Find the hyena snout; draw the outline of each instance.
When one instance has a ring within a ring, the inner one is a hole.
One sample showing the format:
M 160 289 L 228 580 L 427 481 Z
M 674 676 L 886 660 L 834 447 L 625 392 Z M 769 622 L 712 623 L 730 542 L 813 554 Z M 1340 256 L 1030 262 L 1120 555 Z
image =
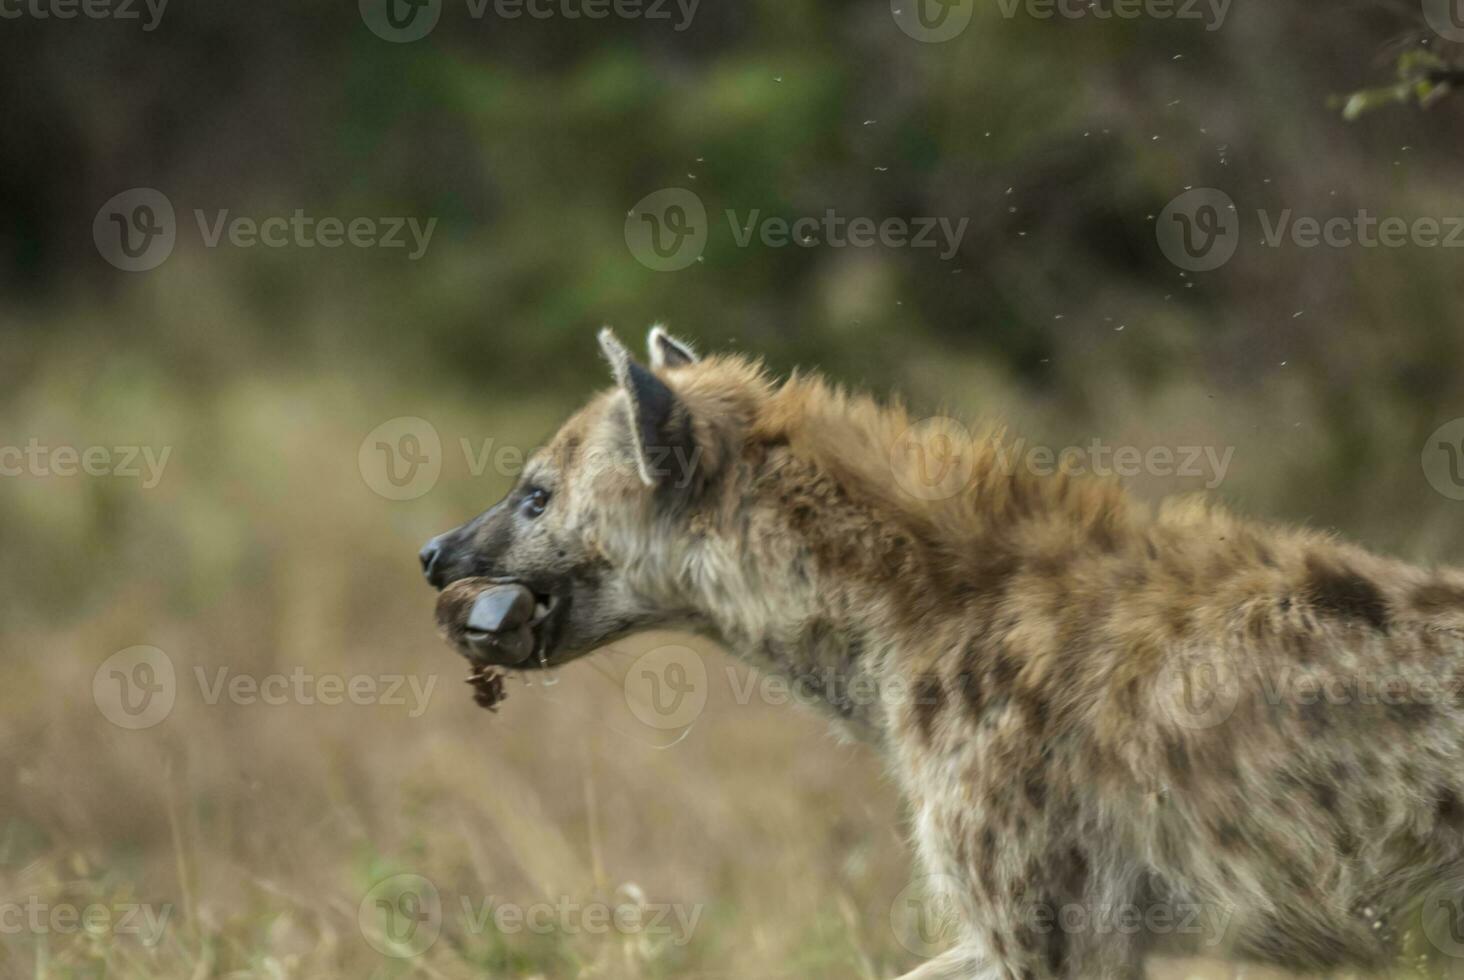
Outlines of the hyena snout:
M 419 559 L 425 577 L 430 585 L 439 590 L 459 579 L 474 574 L 471 535 L 466 526 L 453 529 L 431 538 L 419 551 Z
M 444 551 L 444 535 L 439 535 L 430 539 L 419 552 L 419 559 L 424 575 L 429 583 L 436 588 L 442 588 L 445 583 L 445 579 L 443 575 L 443 565 L 441 561 Z

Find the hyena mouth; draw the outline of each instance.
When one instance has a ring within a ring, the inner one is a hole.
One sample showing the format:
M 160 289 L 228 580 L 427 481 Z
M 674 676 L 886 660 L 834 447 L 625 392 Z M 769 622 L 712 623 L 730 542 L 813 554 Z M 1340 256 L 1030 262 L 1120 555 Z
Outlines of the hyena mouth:
M 558 644 L 570 603 L 569 596 L 552 593 L 536 593 L 521 583 L 483 578 L 467 578 L 449 585 L 438 597 L 437 618 L 439 629 L 447 640 L 475 665 L 509 667 L 523 669 L 548 666 Z

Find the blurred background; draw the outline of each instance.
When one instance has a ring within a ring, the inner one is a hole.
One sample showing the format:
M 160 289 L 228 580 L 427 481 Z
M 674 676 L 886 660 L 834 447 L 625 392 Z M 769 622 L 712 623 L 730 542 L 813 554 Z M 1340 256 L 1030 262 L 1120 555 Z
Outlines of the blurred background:
M 1400 56 L 1452 53 L 1417 3 L 1153 3 L 1124 18 L 1105 0 L 1047 17 L 1041 0 L 608 4 L 377 0 L 276 4 L 0 3 L 0 623 L 0 972 L 11 977 L 888 977 L 925 955 L 903 812 L 873 752 L 833 740 L 813 713 L 751 688 L 758 678 L 700 640 L 647 637 L 510 692 L 496 716 L 472 705 L 457 656 L 437 641 L 416 548 L 496 500 L 521 459 L 606 378 L 592 335 L 605 322 L 638 345 L 654 321 L 705 349 L 752 352 L 780 373 L 802 365 L 859 388 L 900 392 L 919 413 L 1003 418 L 1033 446 L 1209 450 L 1191 466 L 1144 466 L 1129 482 L 1141 496 L 1205 490 L 1257 518 L 1304 522 L 1417 561 L 1464 561 L 1464 443 L 1464 283 L 1457 252 L 1436 242 L 1304 244 L 1278 224 L 1366 216 L 1460 221 L 1461 102 L 1388 106 L 1345 121 L 1339 99 L 1391 81 Z M 704 667 L 704 707 L 658 724 L 628 678 L 641 652 L 670 649 Z M 826 213 L 848 221 L 934 223 L 933 248 L 891 235 L 860 247 L 827 232 Z M 666 928 L 594 928 L 583 909 L 671 909 Z M 1223 241 L 1204 257 L 1160 245 L 1164 221 Z M 555 910 L 544 930 L 474 919 L 498 907 Z M 776 221 L 817 220 L 791 239 Z M 98 907 L 90 928 L 65 914 Z

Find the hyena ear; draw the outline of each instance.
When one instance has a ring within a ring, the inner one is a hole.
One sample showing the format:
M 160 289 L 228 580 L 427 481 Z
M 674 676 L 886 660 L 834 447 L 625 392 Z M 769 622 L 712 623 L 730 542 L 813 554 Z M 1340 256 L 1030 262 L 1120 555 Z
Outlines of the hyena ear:
M 696 446 L 691 413 L 665 382 L 649 369 L 636 362 L 607 326 L 598 335 L 600 347 L 610 364 L 616 380 L 627 396 L 637 466 L 642 482 L 651 487 L 691 486 L 701 462 Z
M 661 324 L 657 324 L 651 327 L 647 341 L 652 370 L 678 367 L 689 364 L 695 363 L 698 359 L 692 347 L 687 343 L 669 335 Z

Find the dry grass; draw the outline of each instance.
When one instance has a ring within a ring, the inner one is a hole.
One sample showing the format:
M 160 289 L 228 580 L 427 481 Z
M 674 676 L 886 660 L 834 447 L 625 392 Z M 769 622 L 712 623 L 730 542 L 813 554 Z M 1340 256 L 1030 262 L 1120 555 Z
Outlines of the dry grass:
M 119 909 L 134 902 L 169 911 L 159 942 L 67 929 L 0 929 L 0 972 L 13 977 L 578 977 L 871 978 L 892 976 L 919 963 L 891 928 L 891 910 L 911 874 L 899 802 L 870 749 L 836 743 L 810 712 L 736 697 L 749 675 L 704 643 L 652 636 L 563 670 L 556 685 L 517 686 L 497 716 L 473 706 L 462 663 L 433 637 L 431 592 L 421 583 L 413 555 L 419 542 L 497 496 L 507 476 L 467 477 L 457 437 L 524 443 L 549 431 L 553 417 L 538 411 L 484 418 L 474 405 L 383 401 L 341 379 L 239 383 L 199 405 L 161 395 L 131 401 L 103 384 L 82 397 L 62 397 L 72 366 L 61 356 L 18 403 L 18 429 L 58 443 L 173 445 L 173 460 L 160 487 L 146 492 L 125 480 L 24 479 L 5 485 L 1 521 L 21 531 L 9 545 L 6 611 L 10 669 L 0 695 L 0 892 L 12 903 Z M 208 704 L 195 670 L 212 683 L 220 667 L 239 675 L 411 676 L 430 695 L 418 717 L 407 704 Z M 449 448 L 439 489 L 414 502 L 391 503 L 370 492 L 356 468 L 363 434 L 393 413 L 429 415 Z M 659 731 L 638 722 L 621 683 L 640 647 L 689 642 L 708 666 L 710 703 L 688 731 Z M 164 722 L 140 732 L 114 727 L 92 702 L 93 673 L 109 654 L 137 643 L 160 647 L 177 670 L 178 701 Z M 691 931 L 597 930 L 581 918 L 539 934 L 480 926 L 483 905 L 555 903 L 667 903 L 698 919 Z M 430 879 L 442 899 L 442 935 L 420 956 L 395 960 L 370 945 L 376 883 L 405 872 Z M 1298 449 L 1246 431 L 1278 405 L 1254 404 L 1246 417 L 1167 437 L 1238 445 L 1231 495 L 1266 498 L 1287 477 L 1279 455 Z M 1158 441 L 1138 411 L 1108 419 L 1113 440 Z M 1223 976 L 1171 963 L 1156 976 Z

